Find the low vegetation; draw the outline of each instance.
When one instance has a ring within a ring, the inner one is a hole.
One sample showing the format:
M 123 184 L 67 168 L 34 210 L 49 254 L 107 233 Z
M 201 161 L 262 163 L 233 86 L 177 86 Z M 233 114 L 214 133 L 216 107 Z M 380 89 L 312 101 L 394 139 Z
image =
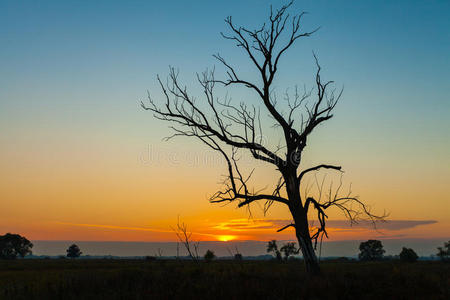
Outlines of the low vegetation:
M 395 258 L 383 256 L 384 250 L 381 241 L 369 240 L 360 244 L 359 261 L 346 258 L 325 261 L 321 263 L 322 273 L 318 276 L 312 276 L 303 270 L 304 261 L 293 256 L 299 252 L 295 243 L 286 243 L 279 249 L 276 240 L 268 241 L 267 252 L 274 255 L 272 260 L 263 260 L 253 261 L 245 260 L 236 248 L 235 252 L 229 250 L 232 259 L 224 260 L 216 257 L 213 251 L 207 250 L 202 260 L 197 253 L 198 246 L 194 246 L 189 259 L 164 260 L 162 256 L 162 250 L 158 249 L 158 256 L 148 256 L 141 260 L 109 259 L 66 259 L 64 255 L 55 260 L 48 257 L 40 259 L 14 259 L 31 253 L 32 243 L 19 235 L 7 234 L 0 239 L 0 287 L 0 299 L 165 299 L 207 299 L 211 298 L 230 299 L 427 299 L 450 299 L 450 265 L 448 261 L 450 242 L 438 248 L 440 260 L 434 261 L 417 261 L 418 257 L 414 250 L 406 247 Z M 67 250 L 67 257 L 74 258 L 79 257 L 82 253 L 77 245 L 73 244 Z M 183 235 L 186 249 L 192 245 L 188 235 Z
M 450 273 L 450 264 L 439 261 L 418 262 L 413 264 L 397 261 L 361 262 L 330 261 L 322 263 L 322 277 L 309 278 L 302 268 L 303 261 L 291 260 L 281 263 L 276 260 L 270 261 L 252 261 L 218 260 L 207 262 L 164 260 L 86 260 L 56 259 L 44 260 L 0 260 L 0 299 L 169 299 L 342 299 L 450 299 L 449 283 Z

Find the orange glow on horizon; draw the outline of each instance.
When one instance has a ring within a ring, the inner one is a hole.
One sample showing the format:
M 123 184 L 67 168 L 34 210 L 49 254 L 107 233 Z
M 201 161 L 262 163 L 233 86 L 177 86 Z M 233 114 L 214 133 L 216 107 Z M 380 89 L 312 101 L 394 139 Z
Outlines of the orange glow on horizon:
M 11 224 L 0 225 L 3 233 L 9 232 L 22 234 L 31 240 L 67 240 L 90 241 L 133 241 L 156 242 L 173 242 L 178 240 L 170 220 L 164 223 L 155 222 L 151 223 L 126 222 L 96 223 L 87 223 L 52 221 L 39 224 L 31 222 L 32 230 L 24 226 L 17 227 Z M 291 240 L 295 240 L 295 234 L 292 227 L 281 232 L 276 232 L 282 225 L 288 223 L 289 219 L 252 219 L 232 218 L 228 219 L 215 218 L 204 219 L 200 217 L 185 220 L 188 225 L 188 232 L 192 234 L 191 241 L 214 241 L 229 242 L 246 241 Z M 347 220 L 329 220 L 327 230 L 330 238 L 325 240 L 333 241 L 375 239 L 422 238 L 442 237 L 446 235 L 449 223 L 445 222 L 425 221 L 404 221 L 394 220 L 379 224 L 376 230 L 369 226 L 349 226 Z
M 227 242 L 233 240 L 235 240 L 237 237 L 233 235 L 220 235 L 219 237 L 218 235 L 218 240 L 223 242 Z

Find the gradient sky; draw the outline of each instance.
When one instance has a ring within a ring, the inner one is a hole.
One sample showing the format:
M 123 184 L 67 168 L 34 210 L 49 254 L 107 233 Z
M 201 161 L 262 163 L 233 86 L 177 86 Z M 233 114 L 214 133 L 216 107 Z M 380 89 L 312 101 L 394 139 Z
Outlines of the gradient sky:
M 196 238 L 206 240 L 292 238 L 292 231 L 276 235 L 276 230 L 290 215 L 284 207 L 274 207 L 265 218 L 256 204 L 252 207 L 253 219 L 246 226 L 248 211 L 233 204 L 225 206 L 208 204 L 207 197 L 219 187 L 220 175 L 225 172 L 225 165 L 195 140 L 181 139 L 165 142 L 161 139 L 170 134 L 167 124 L 159 122 L 138 106 L 149 90 L 155 100 L 161 96 L 155 74 L 167 75 L 169 64 L 180 69 L 182 79 L 191 87 L 196 73 L 216 64 L 211 54 L 219 52 L 252 79 L 257 75 L 249 66 L 247 57 L 231 43 L 222 39 L 218 33 L 227 29 L 223 20 L 231 14 L 235 23 L 252 27 L 266 21 L 270 2 L 277 6 L 281 1 L 249 1 L 0 1 L 0 233 L 15 232 L 34 240 L 81 240 L 168 241 L 175 239 L 170 227 L 175 225 L 179 215 L 196 234 Z M 349 229 L 338 212 L 331 213 L 331 240 L 362 239 L 382 236 L 388 238 L 447 238 L 450 226 L 450 117 L 450 1 L 296 1 L 294 10 L 310 12 L 304 19 L 304 29 L 322 28 L 313 36 L 299 41 L 280 64 L 280 76 L 276 83 L 278 91 L 297 84 L 311 86 L 314 74 L 312 51 L 316 52 L 323 68 L 323 76 L 346 88 L 333 119 L 313 133 L 304 157 L 304 166 L 308 167 L 321 162 L 340 164 L 345 168 L 345 183 L 351 182 L 353 191 L 379 212 L 388 211 L 394 227 L 386 225 L 377 232 L 366 227 Z M 229 90 L 236 100 L 249 95 L 239 90 Z M 263 170 L 261 178 L 270 181 L 272 173 Z

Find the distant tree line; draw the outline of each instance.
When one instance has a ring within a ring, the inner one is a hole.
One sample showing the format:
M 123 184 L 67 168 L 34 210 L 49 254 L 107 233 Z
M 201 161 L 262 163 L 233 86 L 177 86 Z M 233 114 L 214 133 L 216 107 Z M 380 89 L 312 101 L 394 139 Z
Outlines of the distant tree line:
M 28 239 L 18 234 L 7 233 L 7 234 L 0 236 L 0 259 L 15 259 L 18 257 L 24 257 L 32 254 L 31 248 L 34 246 Z M 384 255 L 385 251 L 380 240 L 369 240 L 360 243 L 359 248 L 360 252 L 358 256 L 360 261 L 377 261 L 385 259 Z M 267 245 L 267 252 L 274 254 L 276 260 L 281 261 L 287 261 L 292 257 L 300 252 L 301 249 L 296 247 L 295 242 L 288 242 L 279 248 L 276 240 L 270 240 Z M 412 248 L 403 247 L 398 257 L 401 261 L 408 262 L 415 262 L 419 258 L 416 252 Z M 437 256 L 443 261 L 450 261 L 450 241 L 444 243 L 444 247 L 437 247 L 438 251 Z M 66 251 L 66 256 L 70 258 L 75 258 L 80 257 L 82 253 L 80 249 L 76 244 L 71 244 Z M 192 243 L 190 240 L 190 235 L 184 225 L 183 230 L 179 230 L 182 234 L 180 240 L 182 240 L 186 248 Z M 205 261 L 209 262 L 217 258 L 213 250 L 208 249 L 203 257 Z M 235 260 L 240 261 L 244 258 L 236 247 L 236 253 L 229 252 Z M 198 251 L 198 241 L 195 246 L 195 255 L 191 253 L 190 257 L 197 262 L 199 258 Z M 155 260 L 156 256 L 147 256 L 146 260 Z M 158 248 L 158 256 L 162 258 L 162 250 Z
M 24 258 L 25 256 L 33 254 L 32 253 L 33 244 L 26 238 L 18 234 L 5 233 L 7 234 L 0 236 L 0 259 L 7 259 L 12 260 L 18 257 Z M 66 251 L 67 253 L 67 257 L 74 258 L 79 257 L 82 253 L 79 248 L 76 244 L 72 244 Z M 48 256 L 45 257 L 48 258 Z
M 361 261 L 378 261 L 390 258 L 384 256 L 385 251 L 380 240 L 369 240 L 365 242 L 361 242 L 359 248 L 360 252 L 357 257 Z M 283 260 L 282 253 L 284 254 L 284 260 L 288 260 L 289 256 L 294 255 L 299 253 L 299 249 L 297 249 L 295 243 L 290 242 L 285 244 L 278 250 L 277 240 L 270 240 L 267 245 L 267 252 L 274 254 L 276 260 L 281 261 Z M 405 247 L 402 247 L 402 249 L 398 256 L 393 256 L 404 262 L 413 262 L 417 261 L 419 257 L 413 249 Z M 437 256 L 444 261 L 448 261 L 450 256 L 450 241 L 444 244 L 444 247 L 437 247 L 438 251 Z

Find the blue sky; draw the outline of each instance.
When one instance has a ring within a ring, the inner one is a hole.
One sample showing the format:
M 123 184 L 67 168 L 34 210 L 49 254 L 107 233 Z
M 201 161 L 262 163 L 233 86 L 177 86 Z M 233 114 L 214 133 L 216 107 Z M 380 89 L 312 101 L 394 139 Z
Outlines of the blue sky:
M 219 51 L 231 61 L 245 62 L 246 58 L 229 43 L 220 38 L 219 32 L 226 30 L 223 19 L 230 14 L 238 24 L 259 25 L 267 14 L 270 1 L 73 1 L 3 1 L 0 5 L 1 69 L 0 74 L 4 87 L 2 101 L 2 108 L 18 105 L 11 96 L 38 96 L 51 88 L 55 92 L 69 92 L 89 89 L 95 98 L 95 92 L 115 94 L 119 86 L 122 94 L 138 97 L 154 86 L 154 75 L 166 73 L 168 64 L 177 66 L 187 75 L 216 64 L 211 55 Z M 423 107 L 438 107 L 448 109 L 449 105 L 445 95 L 448 91 L 449 69 L 448 53 L 450 49 L 448 1 L 296 1 L 295 9 L 310 12 L 305 18 L 305 28 L 312 29 L 321 25 L 321 30 L 313 37 L 302 42 L 286 59 L 290 64 L 294 56 L 299 65 L 311 61 L 310 52 L 316 50 L 328 75 L 348 87 L 350 91 L 371 88 L 371 96 L 375 91 L 390 95 L 409 94 L 408 103 L 422 111 Z M 115 103 L 115 96 L 94 101 L 86 98 L 82 104 L 101 105 Z M 405 101 L 393 101 L 386 96 L 371 103 L 381 102 L 395 108 L 406 105 Z M 303 78 L 302 72 L 290 69 L 281 76 Z M 428 104 L 424 105 L 423 96 L 427 96 Z
M 267 14 L 270 1 L 70 1 L 2 1 L 0 5 L 0 36 L 2 43 L 0 51 L 1 108 L 5 117 L 14 115 L 28 120 L 43 115 L 56 122 L 68 109 L 98 115 L 98 109 L 118 117 L 133 119 L 135 101 L 144 96 L 146 89 L 156 90 L 155 74 L 166 74 L 168 64 L 178 67 L 188 79 L 194 73 L 216 64 L 211 55 L 220 52 L 230 61 L 247 66 L 247 59 L 228 42 L 221 39 L 219 32 L 226 30 L 223 19 L 230 14 L 238 24 L 259 25 Z M 303 40 L 286 58 L 285 65 L 294 65 L 280 75 L 287 85 L 307 83 L 313 76 L 311 51 L 317 51 L 326 75 L 341 84 L 345 85 L 348 107 L 343 104 L 342 110 L 349 111 L 357 117 L 364 114 L 368 108 L 381 112 L 388 123 L 397 120 L 398 111 L 403 111 L 413 118 L 424 119 L 437 127 L 448 127 L 449 123 L 443 120 L 450 107 L 448 99 L 450 71 L 448 54 L 450 49 L 448 1 L 296 1 L 295 9 L 310 12 L 305 18 L 305 29 L 312 29 L 321 25 L 321 30 L 312 38 Z M 88 121 L 85 126 L 96 126 Z

